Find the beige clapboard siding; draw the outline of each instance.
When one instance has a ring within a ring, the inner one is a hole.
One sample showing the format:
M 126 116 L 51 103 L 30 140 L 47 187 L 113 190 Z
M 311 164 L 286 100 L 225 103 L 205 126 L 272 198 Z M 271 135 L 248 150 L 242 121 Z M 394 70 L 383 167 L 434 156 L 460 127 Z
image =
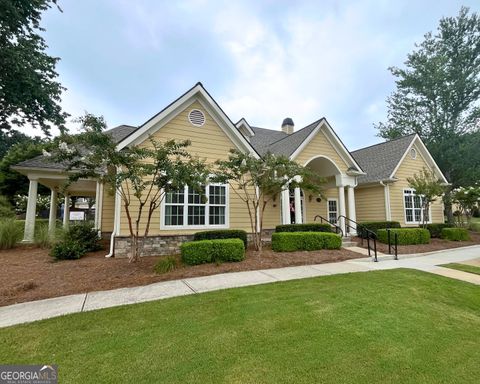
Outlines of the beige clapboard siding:
M 357 222 L 374 221 L 382 221 L 386 220 L 385 201 L 385 194 L 383 185 L 379 185 L 374 187 L 359 187 L 355 188 L 355 196 L 356 212 Z
M 103 190 L 102 215 L 101 226 L 101 232 L 112 232 L 114 227 L 114 215 L 115 197 L 110 192 L 108 187 L 104 185 Z
M 191 145 L 187 150 L 193 155 L 205 159 L 208 163 L 212 163 L 219 159 L 227 159 L 230 148 L 235 148 L 234 144 L 217 124 L 200 103 L 195 102 L 158 130 L 152 136 L 153 139 L 161 142 L 171 139 L 178 140 L 191 140 Z M 244 202 L 229 187 L 229 216 L 230 228 L 243 229 L 250 232 L 250 219 Z M 193 233 L 199 230 L 160 230 L 161 209 L 159 208 L 153 214 L 148 235 L 185 234 Z M 206 118 L 205 124 L 201 127 L 194 126 L 189 123 L 187 115 L 193 109 L 199 109 L 205 114 Z M 128 235 L 129 231 L 128 226 L 128 220 L 125 211 L 122 205 L 120 221 L 120 231 L 122 235 Z M 147 146 L 151 145 L 148 139 L 139 145 Z M 146 220 L 142 220 L 140 228 L 144 229 Z M 135 204 L 132 203 L 132 207 L 131 211 L 136 212 Z
M 280 225 L 282 220 L 281 215 L 281 199 L 279 194 L 275 199 L 275 201 L 271 200 L 268 202 L 264 212 L 263 223 L 263 229 L 274 229 L 278 225 Z
M 329 198 L 333 198 L 338 200 L 338 188 L 328 188 L 322 192 L 323 196 L 320 202 L 316 201 L 318 196 L 308 192 L 305 193 L 305 223 L 313 223 L 315 215 L 319 215 L 328 220 L 328 207 L 327 202 Z M 316 222 L 320 222 L 319 218 Z
M 409 188 L 407 178 L 419 173 L 425 167 L 429 169 L 428 165 L 418 149 L 416 148 L 417 155 L 416 159 L 412 159 L 409 153 L 408 153 L 394 176 L 399 180 L 390 186 L 390 196 L 392 220 L 400 222 L 402 226 L 417 226 L 417 224 L 405 224 L 403 189 Z M 440 197 L 437 201 L 432 204 L 431 211 L 432 223 L 444 223 L 443 204 Z
M 347 172 L 348 166 L 343 159 L 339 156 L 337 152 L 327 138 L 322 130 L 319 130 L 316 135 L 307 145 L 295 159 L 299 164 L 304 165 L 313 158 L 321 155 L 330 158 L 337 166 L 342 172 Z

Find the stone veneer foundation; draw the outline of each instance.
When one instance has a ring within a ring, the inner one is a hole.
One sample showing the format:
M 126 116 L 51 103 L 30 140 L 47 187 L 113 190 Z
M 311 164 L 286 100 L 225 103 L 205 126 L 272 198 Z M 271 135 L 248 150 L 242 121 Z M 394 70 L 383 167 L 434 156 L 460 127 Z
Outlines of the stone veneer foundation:
M 143 240 L 140 240 L 140 256 L 151 256 L 174 255 L 180 253 L 180 245 L 184 242 L 193 240 L 193 235 L 161 235 L 157 236 L 149 236 Z M 118 258 L 127 258 L 131 249 L 130 243 L 131 243 L 129 236 L 120 236 L 115 238 L 114 251 L 114 256 Z M 272 229 L 267 229 L 263 231 L 263 236 L 264 240 L 269 240 L 273 231 Z M 251 234 L 248 234 L 248 241 L 251 242 Z

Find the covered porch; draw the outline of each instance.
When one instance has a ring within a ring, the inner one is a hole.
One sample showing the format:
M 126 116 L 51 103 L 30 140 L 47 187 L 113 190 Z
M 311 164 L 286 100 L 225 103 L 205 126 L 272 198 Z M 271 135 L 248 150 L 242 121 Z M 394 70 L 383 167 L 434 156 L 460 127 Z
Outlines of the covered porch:
M 48 226 L 49 233 L 54 234 L 56 229 L 58 214 L 58 202 L 59 196 L 64 196 L 64 207 L 62 220 L 62 224 L 65 229 L 70 225 L 70 210 L 72 197 L 91 197 L 95 198 L 95 208 L 94 227 L 99 229 L 101 226 L 103 193 L 104 189 L 102 184 L 96 180 L 88 179 L 82 179 L 64 188 L 68 179 L 68 174 L 61 170 L 57 169 L 42 169 L 30 167 L 24 167 L 19 165 L 12 168 L 28 177 L 29 181 L 29 187 L 23 242 L 30 243 L 34 241 L 37 212 L 38 186 L 40 184 L 50 189 L 50 202 Z

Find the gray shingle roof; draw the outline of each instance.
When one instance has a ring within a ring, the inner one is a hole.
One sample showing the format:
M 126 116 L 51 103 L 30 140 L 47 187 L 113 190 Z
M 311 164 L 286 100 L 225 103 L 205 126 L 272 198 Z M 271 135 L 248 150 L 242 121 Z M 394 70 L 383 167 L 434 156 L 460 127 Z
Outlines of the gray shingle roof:
M 415 134 L 413 134 L 396 139 L 367 147 L 351 152 L 351 154 L 366 174 L 358 177 L 358 183 L 361 184 L 369 183 L 384 180 L 389 178 L 402 158 L 402 157 L 415 137 Z
M 61 163 L 52 162 L 49 158 L 42 155 L 40 155 L 30 159 L 26 160 L 19 163 L 15 165 L 15 167 L 26 168 L 35 168 L 56 169 L 60 170 L 65 169 L 65 165 Z M 115 142 L 116 144 L 122 140 L 137 129 L 137 127 L 126 125 L 121 125 L 119 126 L 105 131 L 105 133 L 110 134 Z
M 314 129 L 317 126 L 321 119 L 289 135 L 281 131 L 266 129 L 265 128 L 251 127 L 255 134 L 251 139 L 251 143 L 255 149 L 261 156 L 269 152 L 278 155 L 290 156 L 295 151 Z

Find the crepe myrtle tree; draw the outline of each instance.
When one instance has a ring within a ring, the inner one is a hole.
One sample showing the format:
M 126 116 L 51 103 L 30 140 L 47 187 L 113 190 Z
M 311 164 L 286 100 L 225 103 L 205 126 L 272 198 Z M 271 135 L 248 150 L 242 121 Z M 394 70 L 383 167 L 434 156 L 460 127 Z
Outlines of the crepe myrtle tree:
M 407 178 L 410 187 L 415 190 L 416 194 L 417 195 L 421 196 L 422 209 L 423 215 L 423 220 L 422 224 L 425 229 L 427 226 L 431 205 L 434 202 L 445 193 L 446 186 L 436 175 L 434 171 L 431 171 L 424 167 L 418 174 L 416 173 L 411 177 Z
M 461 218 L 464 217 L 467 219 L 467 223 L 469 226 L 474 209 L 480 205 L 480 184 L 476 183 L 474 186 L 466 187 L 460 187 L 452 190 L 452 199 L 453 203 L 457 204 L 459 208 L 459 213 L 458 217 L 459 225 L 462 226 L 465 224 Z
M 324 180 L 308 168 L 302 166 L 284 156 L 278 156 L 268 153 L 261 158 L 256 158 L 250 154 L 241 152 L 237 150 L 231 150 L 227 160 L 220 160 L 216 162 L 215 178 L 216 182 L 228 183 L 236 194 L 245 204 L 249 214 L 251 230 L 253 237 L 253 243 L 257 251 L 262 249 L 261 235 L 263 228 L 263 220 L 266 207 L 269 202 L 277 198 L 283 190 L 297 187 L 320 194 Z
M 150 138 L 147 146 L 130 146 L 118 151 L 117 146 L 110 135 L 104 132 L 106 125 L 104 119 L 87 113 L 77 121 L 82 125 L 81 133 L 76 135 L 64 135 L 55 154 L 44 154 L 54 156 L 65 164 L 70 175 L 66 186 L 80 179 L 91 178 L 97 179 L 109 187 L 111 192 L 119 194 L 127 219 L 131 243 L 130 262 L 137 262 L 140 258 L 141 247 L 144 238 L 148 236 L 153 213 L 158 209 L 166 194 L 181 189 L 187 185 L 205 198 L 203 187 L 207 182 L 210 171 L 204 161 L 191 155 L 188 151 L 189 141 L 179 141 L 171 140 L 160 142 Z

